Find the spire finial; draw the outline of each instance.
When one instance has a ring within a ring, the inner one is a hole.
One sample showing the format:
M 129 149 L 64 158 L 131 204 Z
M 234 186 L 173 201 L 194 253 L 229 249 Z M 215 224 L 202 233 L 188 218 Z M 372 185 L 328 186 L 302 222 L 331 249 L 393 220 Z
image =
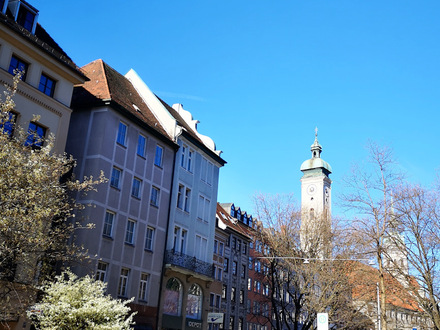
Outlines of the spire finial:
M 313 158 L 320 158 L 320 153 L 321 155 L 322 148 L 320 145 L 318 141 L 318 129 L 319 128 L 315 127 L 315 138 L 314 142 L 311 147 L 312 155 Z

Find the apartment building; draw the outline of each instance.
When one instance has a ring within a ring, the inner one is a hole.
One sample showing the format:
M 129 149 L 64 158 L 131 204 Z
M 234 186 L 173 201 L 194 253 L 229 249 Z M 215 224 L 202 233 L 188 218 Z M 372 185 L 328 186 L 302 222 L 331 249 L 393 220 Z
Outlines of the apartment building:
M 85 223 L 95 223 L 94 229 L 79 231 L 75 243 L 84 245 L 87 249 L 92 261 L 73 268 L 78 275 L 95 274 L 96 279 L 108 282 L 108 293 L 117 298 L 136 298 L 131 306 L 137 313 L 135 320 L 137 329 L 156 329 L 160 289 L 162 278 L 162 269 L 168 225 L 169 207 L 172 194 L 172 178 L 176 151 L 179 147 L 170 137 L 129 80 L 100 59 L 83 66 L 81 70 L 90 80 L 75 87 L 72 105 L 73 110 L 66 149 L 77 160 L 76 177 L 92 176 L 97 177 L 102 169 L 108 182 L 98 186 L 96 192 L 75 196 L 78 202 L 92 205 L 77 216 Z
M 224 250 L 224 263 L 223 268 L 221 309 L 224 313 L 223 318 L 223 329 L 239 330 L 243 330 L 247 329 L 247 322 L 246 318 L 247 314 L 248 289 L 247 289 L 249 278 L 249 244 L 251 240 L 249 229 L 247 224 L 250 219 L 245 212 L 242 214 L 235 211 L 234 204 L 219 204 L 217 210 L 217 215 L 218 231 L 222 231 L 227 234 L 226 244 Z M 214 324 L 211 328 L 215 329 Z
M 23 73 L 14 100 L 16 106 L 10 118 L 18 125 L 29 132 L 28 143 L 37 147 L 44 143 L 43 139 L 51 134 L 55 136 L 55 151 L 63 154 L 66 141 L 71 111 L 70 106 L 74 85 L 83 83 L 87 79 L 80 71 L 72 60 L 52 38 L 49 34 L 38 22 L 39 11 L 25 0 L 2 0 L 0 4 L 0 69 L 0 89 L 4 90 L 6 85 L 11 87 L 13 78 L 18 69 Z M 6 125 L 6 129 L 12 134 L 12 125 Z

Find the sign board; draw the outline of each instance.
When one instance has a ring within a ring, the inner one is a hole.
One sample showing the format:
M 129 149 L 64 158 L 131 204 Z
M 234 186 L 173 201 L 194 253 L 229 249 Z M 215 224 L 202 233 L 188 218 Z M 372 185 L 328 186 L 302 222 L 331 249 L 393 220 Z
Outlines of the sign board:
M 317 316 L 317 330 L 328 330 L 328 313 L 318 313 Z
M 215 313 L 212 312 L 208 313 L 208 323 L 220 324 L 223 323 L 224 314 L 222 313 Z

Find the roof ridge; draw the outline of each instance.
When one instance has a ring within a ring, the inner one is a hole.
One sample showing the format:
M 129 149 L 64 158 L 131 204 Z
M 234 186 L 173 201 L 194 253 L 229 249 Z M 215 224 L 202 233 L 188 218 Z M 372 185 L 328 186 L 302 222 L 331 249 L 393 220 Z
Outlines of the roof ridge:
M 108 93 L 109 99 L 112 99 L 112 94 L 110 90 L 110 88 L 107 77 L 107 67 L 109 67 L 110 66 L 101 59 L 97 59 L 99 60 L 95 60 L 102 66 L 103 72 L 103 77 L 105 81 L 105 85 Z

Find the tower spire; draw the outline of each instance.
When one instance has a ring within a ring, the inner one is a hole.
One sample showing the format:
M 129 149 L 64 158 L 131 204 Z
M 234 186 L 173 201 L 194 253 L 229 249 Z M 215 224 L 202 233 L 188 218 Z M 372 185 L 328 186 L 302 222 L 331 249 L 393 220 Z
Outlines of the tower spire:
M 315 127 L 315 138 L 314 142 L 311 147 L 312 157 L 313 158 L 320 158 L 320 155 L 322 151 L 322 146 L 319 144 L 318 139 L 318 129 L 319 128 Z

